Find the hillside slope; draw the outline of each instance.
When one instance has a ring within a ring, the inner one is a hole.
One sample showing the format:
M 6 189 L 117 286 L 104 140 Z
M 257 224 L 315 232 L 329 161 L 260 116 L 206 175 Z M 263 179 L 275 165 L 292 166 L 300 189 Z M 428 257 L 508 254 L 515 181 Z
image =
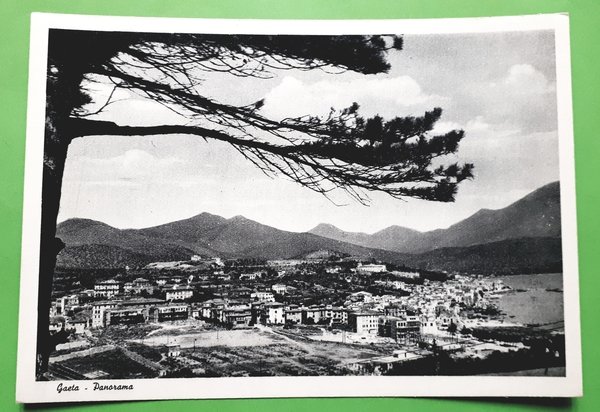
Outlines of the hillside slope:
M 115 267 L 120 264 L 137 266 L 141 262 L 164 260 L 187 260 L 194 254 L 227 258 L 250 258 L 267 259 L 296 258 L 320 251 L 329 251 L 362 259 L 376 259 L 394 261 L 401 259 L 400 255 L 394 252 L 372 249 L 311 234 L 284 231 L 238 216 L 228 219 L 213 215 L 203 214 L 191 218 L 145 229 L 118 229 L 103 223 L 87 219 L 72 219 L 59 224 L 57 228 L 57 235 L 67 246 L 59 255 L 58 262 L 59 266 L 72 267 L 93 267 L 100 264 L 104 267 Z
M 445 229 L 439 229 L 427 232 L 421 232 L 398 226 L 392 226 L 370 235 L 364 233 L 346 232 L 339 229 L 332 225 L 324 224 L 319 225 L 308 232 L 333 239 L 344 241 L 367 247 L 376 248 L 405 253 L 420 253 L 444 247 L 461 247 L 510 239 L 542 237 L 560 238 L 561 234 L 560 205 L 560 187 L 558 182 L 553 182 L 534 191 L 519 200 L 504 208 L 496 210 L 482 209 L 471 216 Z
M 464 247 L 442 248 L 420 254 L 406 255 L 404 264 L 414 268 L 441 271 L 488 275 L 502 275 L 562 272 L 561 240 L 557 238 L 527 238 L 511 239 Z

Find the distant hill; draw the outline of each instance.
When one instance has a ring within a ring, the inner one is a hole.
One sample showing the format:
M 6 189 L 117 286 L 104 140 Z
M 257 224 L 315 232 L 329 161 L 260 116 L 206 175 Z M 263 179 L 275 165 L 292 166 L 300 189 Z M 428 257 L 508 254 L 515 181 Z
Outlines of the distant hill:
M 391 226 L 371 235 L 360 232 L 345 232 L 330 224 L 319 224 L 308 232 L 310 233 L 325 237 L 366 247 L 376 248 L 393 251 L 406 252 L 411 247 L 398 247 L 398 245 L 411 245 L 415 242 L 419 242 L 424 233 L 415 230 L 395 225 Z
M 163 261 L 188 260 L 193 252 L 184 248 L 164 250 L 160 255 L 154 255 L 110 245 L 90 244 L 91 245 L 68 246 L 63 249 L 58 257 L 58 266 L 65 268 L 108 269 L 124 268 L 125 266 L 136 267 L 144 266 L 152 262 L 159 260 Z
M 191 218 L 145 229 L 118 229 L 103 223 L 87 219 L 72 219 L 59 224 L 57 228 L 57 235 L 67 246 L 58 256 L 58 265 L 64 267 L 116 267 L 127 265 L 134 266 L 160 260 L 187 260 L 194 254 L 227 258 L 248 258 L 269 259 L 300 258 L 319 251 L 327 251 L 364 259 L 376 259 L 390 261 L 398 261 L 400 257 L 398 253 L 368 248 L 307 233 L 300 233 L 284 231 L 238 216 L 228 219 L 206 213 Z
M 87 219 L 71 219 L 57 225 L 57 235 L 67 246 L 58 256 L 58 265 L 64 267 L 96 267 L 113 268 L 145 265 L 153 261 L 186 260 L 195 254 L 228 258 L 284 259 L 339 255 L 350 256 L 360 259 L 372 259 L 424 269 L 490 274 L 495 273 L 521 273 L 558 271 L 561 265 L 559 188 L 558 183 L 552 183 L 537 190 L 505 208 L 497 210 L 481 210 L 470 217 L 448 228 L 423 233 L 398 226 L 391 226 L 374 234 L 344 232 L 331 225 L 323 224 L 316 227 L 310 232 L 300 233 L 280 230 L 240 216 L 227 219 L 220 216 L 205 213 L 186 219 L 144 229 L 118 229 L 101 222 Z
M 229 219 L 207 213 L 203 213 L 194 217 L 147 229 L 136 230 L 135 232 L 157 239 L 174 242 L 194 250 L 203 249 L 211 251 L 212 255 L 218 255 L 226 257 L 262 258 L 266 259 L 289 258 L 299 257 L 320 250 L 331 250 L 345 254 L 367 258 L 379 258 L 388 257 L 394 254 L 384 251 L 379 251 L 307 233 L 300 233 L 281 230 L 246 218 L 242 216 L 236 216 Z
M 366 233 L 358 232 L 347 232 L 342 230 L 331 224 L 321 223 L 309 231 L 308 232 L 316 235 L 332 239 L 364 246 L 364 245 L 373 243 L 372 239 L 372 235 Z
M 405 255 L 404 264 L 412 268 L 442 271 L 488 275 L 501 275 L 562 272 L 561 238 L 545 238 L 526 238 L 512 239 L 465 247 L 442 248 L 420 254 Z
M 206 239 L 210 238 L 210 232 L 216 228 L 228 222 L 226 218 L 208 213 L 202 213 L 193 217 L 149 228 L 134 230 L 128 230 L 127 232 L 138 234 L 150 238 L 157 238 L 175 242 L 179 242 L 187 244 L 194 244 L 201 249 L 207 249 L 211 254 L 216 251 L 211 248 Z
M 468 218 L 457 223 L 446 229 L 439 229 L 427 232 L 420 232 L 398 226 L 392 226 L 370 235 L 363 233 L 345 232 L 332 225 L 321 224 L 309 231 L 310 233 L 367 247 L 377 248 L 404 253 L 420 253 L 444 247 L 460 247 L 481 244 L 509 239 L 543 237 L 551 237 L 560 238 L 561 234 L 560 207 L 560 187 L 558 182 L 553 182 L 538 189 L 519 200 L 504 208 L 496 210 L 482 209 Z
M 168 253 L 169 250 L 181 248 L 177 241 L 168 239 L 161 239 L 146 235 L 142 231 L 129 229 L 123 230 L 115 228 L 104 223 L 88 219 L 71 219 L 61 223 L 57 227 L 57 236 L 68 246 L 77 246 L 94 244 L 115 246 L 125 249 L 129 249 L 139 251 L 149 255 L 157 255 Z
M 240 251 L 240 255 L 247 257 L 261 257 L 267 259 L 312 258 L 317 251 L 325 250 L 362 259 L 370 259 L 383 260 L 391 262 L 397 262 L 402 260 L 402 255 L 398 253 L 379 249 L 369 248 L 338 241 L 307 233 L 284 232 L 286 234 L 276 237 L 271 241 L 267 241 L 249 247 Z
M 466 219 L 446 229 L 427 232 L 424 241 L 417 250 L 433 249 L 443 247 L 467 246 L 504 240 L 528 237 L 561 237 L 560 200 L 560 187 L 558 181 L 539 188 L 521 199 L 504 208 L 496 210 L 483 209 Z

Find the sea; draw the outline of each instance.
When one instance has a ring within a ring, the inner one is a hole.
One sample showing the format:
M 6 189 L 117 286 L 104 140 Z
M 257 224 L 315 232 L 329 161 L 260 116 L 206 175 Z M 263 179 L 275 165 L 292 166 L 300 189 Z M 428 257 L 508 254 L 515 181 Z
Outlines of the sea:
M 510 286 L 513 290 L 502 295 L 496 305 L 507 315 L 509 321 L 522 324 L 551 325 L 555 324 L 559 325 L 564 322 L 563 279 L 562 273 L 518 275 L 499 277 L 505 285 Z

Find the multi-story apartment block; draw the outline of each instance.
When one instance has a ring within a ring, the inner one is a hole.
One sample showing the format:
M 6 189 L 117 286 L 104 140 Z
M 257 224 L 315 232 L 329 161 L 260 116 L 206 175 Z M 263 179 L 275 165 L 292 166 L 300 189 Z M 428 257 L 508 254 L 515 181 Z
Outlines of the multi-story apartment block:
M 272 302 L 264 304 L 263 309 L 263 318 L 266 324 L 282 324 L 285 322 L 284 311 L 284 305 L 280 303 L 275 302 Z
M 301 324 L 302 322 L 302 316 L 303 312 L 302 309 L 298 308 L 293 308 L 295 309 L 288 309 L 284 311 L 284 322 L 288 324 Z
M 421 329 L 421 323 L 417 316 L 408 316 L 403 318 L 392 318 L 390 326 L 390 336 L 396 340 L 402 339 L 414 336 L 419 334 Z
M 143 323 L 147 321 L 148 317 L 148 313 L 149 309 L 142 307 L 127 307 L 121 308 L 109 309 L 105 311 L 105 325 L 126 324 L 130 324 Z
M 57 313 L 63 315 L 73 308 L 79 306 L 80 301 L 78 295 L 73 294 L 73 295 L 64 296 L 56 300 L 57 306 Z
M 273 293 L 269 292 L 261 291 L 257 291 L 252 293 L 251 292 L 250 299 L 253 301 L 268 303 L 269 302 L 275 302 L 275 299 Z
M 119 300 L 96 301 L 92 305 L 92 322 L 91 327 L 94 328 L 104 327 L 108 325 L 106 313 L 108 310 L 123 309 L 134 307 L 143 308 L 149 308 L 164 303 L 164 301 L 159 299 L 146 298 L 135 298 L 137 299 Z
M 107 280 L 94 284 L 94 297 L 100 297 L 109 299 L 116 295 L 120 294 L 123 290 L 123 283 L 113 280 Z
M 366 311 L 361 312 L 353 312 L 349 313 L 348 318 L 348 322 L 353 332 L 360 334 L 377 334 L 378 330 L 379 318 L 379 314 L 376 312 Z
M 234 325 L 244 325 L 246 326 L 250 324 L 252 317 L 251 309 L 250 306 L 238 306 L 240 307 L 229 308 L 223 310 L 223 314 L 224 322 Z
M 189 316 L 189 305 L 182 303 L 178 304 L 170 304 L 158 306 L 154 307 L 150 309 L 150 318 L 155 322 L 169 321 L 180 320 L 186 320 Z
M 194 289 L 185 287 L 181 288 L 168 289 L 165 293 L 165 297 L 167 301 L 177 301 L 186 300 L 192 298 L 194 294 Z
M 106 310 L 111 309 L 117 308 L 119 303 L 118 301 L 100 301 L 92 303 L 92 328 L 97 328 L 105 326 L 104 315 Z

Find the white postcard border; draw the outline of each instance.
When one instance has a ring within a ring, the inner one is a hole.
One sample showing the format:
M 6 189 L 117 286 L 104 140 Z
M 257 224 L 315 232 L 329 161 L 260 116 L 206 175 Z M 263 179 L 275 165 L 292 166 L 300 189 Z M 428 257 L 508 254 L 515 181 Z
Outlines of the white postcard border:
M 69 15 L 33 13 L 31 23 L 27 132 L 24 194 L 17 379 L 17 401 L 26 403 L 158 399 L 322 397 L 403 396 L 440 396 L 447 397 L 518 396 L 573 397 L 582 395 L 581 348 L 580 338 L 574 152 L 570 73 L 569 22 L 566 14 L 454 19 L 386 20 L 243 20 L 152 18 Z M 390 376 L 298 377 L 191 378 L 78 381 L 62 382 L 63 386 L 76 385 L 80 391 L 57 391 L 60 382 L 39 382 L 35 380 L 35 364 L 41 199 L 45 106 L 46 64 L 49 28 L 56 28 L 109 31 L 187 32 L 233 34 L 355 34 L 396 33 L 400 34 L 473 33 L 537 30 L 555 30 L 556 58 L 563 264 L 566 354 L 566 377 L 422 376 L 394 377 Z M 96 385 L 132 385 L 133 389 L 95 390 Z

